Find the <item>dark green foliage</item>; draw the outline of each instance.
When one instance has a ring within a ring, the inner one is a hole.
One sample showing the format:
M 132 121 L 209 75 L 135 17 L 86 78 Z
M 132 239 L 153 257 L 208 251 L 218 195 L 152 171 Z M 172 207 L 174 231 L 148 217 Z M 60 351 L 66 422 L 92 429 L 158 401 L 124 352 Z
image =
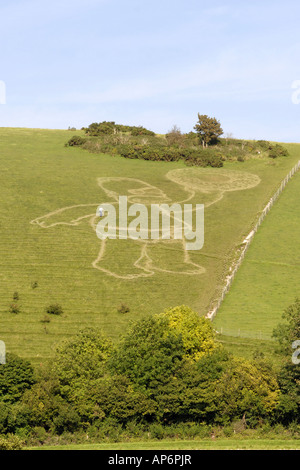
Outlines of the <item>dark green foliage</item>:
M 89 419 L 90 423 L 100 422 L 106 418 L 113 419 L 120 423 L 124 424 L 133 419 L 139 421 L 155 419 L 157 408 L 157 404 L 143 391 L 134 387 L 128 377 L 118 374 L 108 374 L 100 379 L 91 383 L 86 389 L 85 396 L 85 419 Z
M 278 144 L 269 147 L 269 157 L 274 159 L 280 157 L 284 156 L 288 156 L 288 151 L 282 146 Z
M 226 353 L 219 351 L 215 351 L 211 354 L 203 357 L 194 363 L 185 360 L 180 362 L 174 370 L 174 373 L 163 383 L 158 384 L 156 388 L 152 390 L 152 397 L 156 401 L 158 410 L 157 415 L 162 422 L 172 423 L 189 421 L 210 423 L 215 421 L 218 415 L 220 395 L 216 391 L 216 386 L 228 364 L 228 358 Z
M 29 362 L 7 352 L 6 359 L 6 364 L 0 365 L 0 402 L 6 402 L 13 403 L 20 399 L 24 392 L 32 386 L 35 382 L 34 370 Z
M 132 136 L 141 136 L 139 135 L 146 136 L 153 136 L 156 134 L 153 131 L 145 129 L 145 128 L 141 126 L 139 127 L 132 127 L 130 132 Z
M 285 321 L 279 324 L 273 331 L 273 336 L 277 341 L 278 347 L 280 352 L 287 357 L 290 357 L 292 353 L 292 343 L 297 340 L 300 340 L 300 299 L 296 298 L 294 303 L 284 310 L 281 318 Z
M 187 308 L 182 306 L 170 309 L 158 315 L 150 315 L 134 323 L 115 347 L 101 332 L 94 329 L 85 329 L 70 341 L 64 342 L 57 350 L 54 361 L 35 376 L 29 363 L 9 354 L 7 364 L 0 367 L 0 434 L 15 433 L 19 435 L 38 435 L 45 440 L 45 432 L 60 435 L 66 432 L 73 433 L 86 430 L 102 439 L 117 440 L 131 428 L 136 435 L 147 431 L 149 436 L 159 439 L 182 433 L 186 436 L 207 436 L 213 426 L 224 426 L 224 435 L 231 437 L 239 423 L 242 429 L 255 427 L 261 422 L 286 424 L 299 422 L 300 395 L 299 391 L 300 375 L 299 368 L 287 360 L 277 375 L 260 354 L 251 361 L 235 357 L 226 352 L 201 317 Z M 300 300 L 297 301 L 285 311 L 286 324 L 275 331 L 284 357 L 290 356 L 289 342 L 297 339 L 300 332 Z M 195 333 L 200 340 L 197 354 L 192 353 L 190 345 L 195 343 Z M 208 341 L 214 342 L 208 348 Z
M 5 433 L 9 431 L 10 430 L 9 425 L 11 413 L 11 409 L 10 405 L 6 402 L 0 402 L 0 435 Z
M 274 329 L 273 336 L 276 340 L 278 345 L 278 351 L 282 357 L 282 366 L 279 372 L 278 377 L 279 384 L 282 391 L 282 395 L 278 409 L 278 419 L 281 419 L 283 423 L 294 421 L 300 422 L 300 364 L 293 363 L 292 356 L 295 350 L 291 347 L 295 340 L 296 341 L 300 340 L 300 300 L 297 298 L 294 303 L 289 306 L 283 313 L 282 317 L 285 322 L 281 324 L 280 323 L 276 329 Z
M 86 139 L 80 136 L 74 136 L 67 142 L 67 146 L 82 146 L 86 141 Z
M 274 146 L 266 141 L 245 141 L 240 139 L 226 138 L 220 138 L 223 132 L 218 121 L 205 115 L 199 115 L 199 122 L 195 127 L 198 131 L 183 134 L 176 125 L 164 136 L 160 136 L 141 126 L 134 126 L 122 125 L 112 122 L 92 123 L 87 128 L 83 128 L 88 138 L 73 136 L 66 145 L 78 145 L 90 152 L 116 155 L 120 155 L 125 158 L 172 162 L 183 161 L 189 166 L 214 167 L 222 167 L 225 160 L 231 161 L 236 160 L 242 162 L 254 155 L 267 154 L 272 158 L 288 155 L 287 150 L 278 144 Z
M 198 166 L 207 167 L 205 166 L 219 167 L 223 166 L 223 162 L 221 156 L 212 152 L 199 149 L 187 148 L 165 147 L 164 146 L 156 147 L 137 145 L 133 146 L 127 145 L 119 146 L 119 151 L 120 155 L 126 158 L 132 158 L 155 161 L 163 161 L 172 162 L 182 160 L 188 165 Z
M 14 407 L 14 420 L 13 425 L 15 429 L 23 428 L 27 426 L 33 427 L 38 426 L 42 427 L 47 430 L 51 429 L 55 432 L 59 434 L 66 430 L 74 431 L 79 427 L 80 419 L 76 410 L 59 395 L 58 390 L 58 385 L 57 380 L 43 380 L 33 386 L 32 389 L 26 392 L 18 404 Z
M 109 122 L 104 121 L 100 123 L 94 123 L 90 124 L 87 128 L 84 128 L 85 133 L 89 136 L 93 136 L 110 135 L 114 134 L 118 132 L 122 132 L 131 134 L 133 136 L 154 136 L 155 134 L 154 132 L 147 129 L 141 126 L 129 126 L 117 124 L 113 121 Z
M 129 313 L 130 311 L 130 310 L 129 306 L 123 303 L 118 307 L 117 311 L 122 314 Z
M 194 128 L 199 136 L 201 142 L 203 147 L 206 146 L 216 144 L 218 141 L 218 139 L 223 133 L 220 123 L 216 118 L 212 118 L 206 115 L 200 115 L 198 112 L 198 121 Z
M 116 373 L 124 375 L 130 379 L 135 384 L 139 386 L 144 390 L 149 389 L 154 389 L 160 384 L 165 382 L 174 371 L 178 362 L 182 359 L 184 352 L 184 348 L 182 340 L 176 333 L 168 328 L 168 319 L 162 319 L 158 321 L 152 315 L 136 323 L 120 343 L 109 362 L 111 369 Z
M 61 305 L 57 303 L 53 304 L 50 304 L 45 310 L 47 314 L 54 315 L 61 315 L 63 313 L 63 309 Z

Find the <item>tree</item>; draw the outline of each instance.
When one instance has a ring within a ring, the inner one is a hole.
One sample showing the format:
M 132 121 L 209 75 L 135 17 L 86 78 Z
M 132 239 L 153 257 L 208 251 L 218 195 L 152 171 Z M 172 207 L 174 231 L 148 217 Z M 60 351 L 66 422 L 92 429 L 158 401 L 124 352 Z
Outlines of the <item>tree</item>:
M 206 147 L 216 141 L 223 133 L 220 123 L 216 118 L 212 118 L 205 115 L 200 115 L 198 112 L 198 123 L 193 127 L 199 135 L 203 147 Z
M 273 337 L 277 340 L 280 353 L 284 354 L 290 358 L 292 349 L 292 343 L 297 340 L 300 340 L 300 299 L 296 298 L 294 303 L 289 306 L 284 311 L 282 315 L 282 319 L 286 321 L 280 324 L 274 329 L 273 333 Z
M 216 385 L 215 393 L 218 398 L 218 419 L 223 425 L 226 421 L 231 421 L 245 417 L 248 424 L 252 425 L 256 425 L 260 419 L 268 418 L 272 416 L 279 402 L 280 396 L 280 391 L 276 376 L 270 365 L 262 361 L 250 361 L 242 358 L 232 357 L 227 368 Z
M 152 390 L 156 388 L 158 384 L 165 382 L 174 371 L 178 362 L 182 360 L 184 353 L 184 348 L 181 336 L 169 327 L 167 318 L 160 318 L 150 315 L 134 323 L 127 333 L 119 343 L 109 362 L 111 370 L 115 373 L 128 377 L 131 382 L 143 390 Z
M 12 354 L 7 354 L 7 363 L 0 366 L 0 401 L 11 403 L 18 401 L 26 390 L 32 387 L 36 380 L 33 367 L 31 366 L 30 362 Z
M 52 366 L 53 372 L 58 379 L 60 384 L 60 394 L 71 402 L 76 402 L 79 396 L 82 396 L 86 387 L 93 381 L 105 375 L 106 371 L 106 362 L 110 355 L 113 349 L 112 343 L 103 333 L 92 328 L 86 328 L 78 333 L 73 340 L 67 341 L 58 348 L 55 359 Z
M 175 125 L 174 125 L 170 131 L 166 134 L 166 138 L 169 145 L 179 145 L 183 144 L 185 138 L 183 134 L 181 132 L 180 128 Z
M 300 364 L 294 363 L 291 356 L 294 354 L 293 343 L 300 340 L 300 300 L 296 299 L 294 303 L 289 306 L 283 313 L 282 317 L 286 322 L 280 324 L 273 330 L 273 336 L 277 341 L 279 347 L 278 350 L 282 356 L 282 364 L 278 376 L 278 380 L 280 387 L 282 393 L 280 403 L 277 410 L 278 418 L 285 423 L 290 422 L 294 420 L 299 422 L 300 402 Z
M 211 321 L 203 317 L 200 317 L 198 313 L 186 306 L 182 305 L 182 306 L 175 307 L 167 310 L 162 313 L 157 315 L 157 318 L 163 318 L 167 319 L 169 328 L 174 331 L 179 335 L 181 335 L 184 349 L 184 357 L 193 361 L 195 361 L 219 347 L 219 343 L 217 343 L 214 329 L 213 329 Z

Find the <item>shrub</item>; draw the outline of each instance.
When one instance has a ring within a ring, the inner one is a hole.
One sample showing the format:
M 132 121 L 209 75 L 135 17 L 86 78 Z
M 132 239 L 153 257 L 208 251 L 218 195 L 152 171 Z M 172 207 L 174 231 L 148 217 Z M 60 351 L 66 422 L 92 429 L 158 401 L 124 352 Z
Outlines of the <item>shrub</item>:
M 0 436 L 0 450 L 6 450 L 10 451 L 17 450 L 22 450 L 23 446 L 23 441 L 18 437 L 14 435 L 10 434 L 6 436 Z
M 61 315 L 63 313 L 63 309 L 61 305 L 57 303 L 53 304 L 51 304 L 47 307 L 46 308 L 46 313 L 53 315 Z
M 11 303 L 9 307 L 10 314 L 11 313 L 16 314 L 20 313 L 20 307 L 15 303 Z
M 19 294 L 16 290 L 13 295 L 13 301 L 16 302 L 19 300 Z
M 118 308 L 117 310 L 118 312 L 123 314 L 131 312 L 130 311 L 130 309 L 126 304 L 122 303 Z
M 86 139 L 80 136 L 74 136 L 67 142 L 67 146 L 79 146 L 83 145 L 86 141 Z
M 282 146 L 278 144 L 274 145 L 276 146 L 271 146 L 269 152 L 269 157 L 274 159 L 283 156 L 288 156 L 288 151 Z

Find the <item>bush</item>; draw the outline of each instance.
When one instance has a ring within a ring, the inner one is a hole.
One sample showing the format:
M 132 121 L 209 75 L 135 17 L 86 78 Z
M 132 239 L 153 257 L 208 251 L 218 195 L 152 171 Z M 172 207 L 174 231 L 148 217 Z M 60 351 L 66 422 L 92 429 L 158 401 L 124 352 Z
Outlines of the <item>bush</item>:
M 151 438 L 160 440 L 164 438 L 164 426 L 159 423 L 154 423 L 150 426 L 150 430 L 149 428 Z
M 55 304 L 50 304 L 45 310 L 47 314 L 56 315 L 61 315 L 63 313 L 63 309 L 61 305 L 57 303 Z
M 22 450 L 23 446 L 23 441 L 18 437 L 14 435 L 10 434 L 6 436 L 0 436 L 0 450 L 6 450 L 10 451 L 17 450 Z
M 53 423 L 56 433 L 61 434 L 65 431 L 73 432 L 80 428 L 80 418 L 77 412 L 69 405 L 65 404 L 60 406 L 57 415 L 53 418 Z
M 15 314 L 21 313 L 20 312 L 20 307 L 15 303 L 11 303 L 9 307 L 9 312 Z
M 117 310 L 118 312 L 123 314 L 131 312 L 130 311 L 130 309 L 126 304 L 122 303 L 118 308 Z
M 278 144 L 274 145 L 276 146 L 271 146 L 269 152 L 269 157 L 274 159 L 283 156 L 288 156 L 288 151 L 282 146 Z
M 13 301 L 15 302 L 19 301 L 19 294 L 16 290 L 13 295 Z
M 80 136 L 74 136 L 67 142 L 67 146 L 79 146 L 83 145 L 86 141 L 86 139 Z

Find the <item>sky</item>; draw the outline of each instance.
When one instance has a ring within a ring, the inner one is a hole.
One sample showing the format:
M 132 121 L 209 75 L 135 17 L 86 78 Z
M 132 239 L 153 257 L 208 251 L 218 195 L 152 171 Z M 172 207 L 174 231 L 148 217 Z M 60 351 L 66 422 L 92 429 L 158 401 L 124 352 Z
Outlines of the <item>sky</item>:
M 296 0 L 217 0 L 209 2 L 201 0 L 57 0 L 0 0 L 0 127 L 16 127 L 62 129 L 87 127 L 91 122 L 114 121 L 119 124 L 140 125 L 159 133 L 167 133 L 175 124 L 183 132 L 191 132 L 198 119 L 198 113 L 219 119 L 224 134 L 237 138 L 286 142 L 300 142 L 300 36 L 299 32 L 300 2 Z

